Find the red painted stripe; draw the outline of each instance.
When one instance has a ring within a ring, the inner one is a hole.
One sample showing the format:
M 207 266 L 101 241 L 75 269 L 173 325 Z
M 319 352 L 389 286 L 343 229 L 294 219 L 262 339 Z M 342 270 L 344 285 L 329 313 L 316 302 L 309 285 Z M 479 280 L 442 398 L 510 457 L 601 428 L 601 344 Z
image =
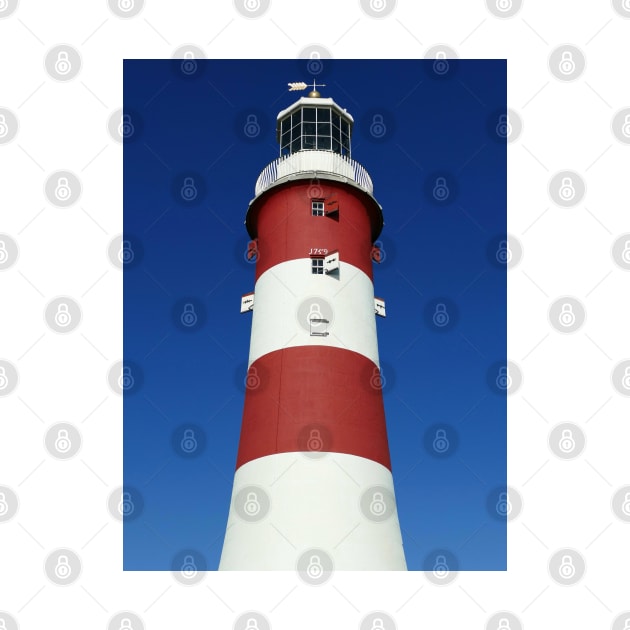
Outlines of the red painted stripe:
M 237 463 L 237 468 L 256 458 L 284 452 L 311 451 L 333 452 L 351 454 L 373 460 L 391 469 L 383 402 L 378 369 L 372 361 L 360 354 L 344 349 L 321 346 L 298 346 L 271 352 L 256 360 L 249 369 Z
M 370 195 L 343 183 L 321 180 L 315 184 L 308 180 L 301 180 L 272 188 L 253 201 L 247 213 L 246 225 L 251 237 L 258 239 L 258 259 L 256 265 L 256 280 L 269 268 L 286 261 L 309 257 L 312 249 L 340 250 L 340 260 L 356 266 L 372 279 L 372 244 L 382 229 L 382 214 L 378 205 Z M 312 199 L 324 199 L 325 208 L 339 207 L 339 212 L 335 216 L 312 217 L 311 203 Z M 329 205 L 332 200 L 335 204 Z

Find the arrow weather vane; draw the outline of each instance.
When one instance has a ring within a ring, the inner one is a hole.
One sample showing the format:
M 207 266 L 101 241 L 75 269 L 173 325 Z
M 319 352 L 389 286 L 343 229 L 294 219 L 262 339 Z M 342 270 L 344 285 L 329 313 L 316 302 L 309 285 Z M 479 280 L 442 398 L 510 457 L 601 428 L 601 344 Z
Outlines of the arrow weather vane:
M 303 82 L 291 82 L 293 83 L 288 83 L 289 91 L 303 90 L 309 87 L 307 83 Z M 313 80 L 313 91 L 316 91 L 316 87 L 325 87 L 327 84 L 316 84 L 315 80 Z

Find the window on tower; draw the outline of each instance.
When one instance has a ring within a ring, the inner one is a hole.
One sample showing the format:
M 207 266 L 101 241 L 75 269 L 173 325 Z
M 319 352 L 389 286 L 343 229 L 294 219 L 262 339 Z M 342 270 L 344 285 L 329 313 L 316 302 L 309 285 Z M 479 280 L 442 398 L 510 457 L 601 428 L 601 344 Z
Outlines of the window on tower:
M 311 258 L 311 268 L 312 274 L 323 275 L 324 271 L 324 258 Z
M 322 200 L 312 200 L 312 206 L 311 204 L 312 212 L 312 216 L 324 216 L 324 201 Z
M 279 132 L 280 154 L 284 156 L 300 151 L 308 150 L 333 151 L 340 154 L 350 156 L 350 141 L 351 131 L 349 122 L 329 107 L 303 107 L 286 116 L 280 123 Z

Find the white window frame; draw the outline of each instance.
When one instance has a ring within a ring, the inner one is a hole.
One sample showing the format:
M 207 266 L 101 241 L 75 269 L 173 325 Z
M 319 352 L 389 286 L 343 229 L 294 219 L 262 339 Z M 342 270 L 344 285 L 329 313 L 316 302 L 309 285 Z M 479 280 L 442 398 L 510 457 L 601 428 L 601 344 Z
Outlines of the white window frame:
M 312 216 L 325 216 L 324 200 L 312 200 L 311 205 L 311 210 Z
M 324 257 L 311 257 L 311 271 L 312 275 L 324 275 Z

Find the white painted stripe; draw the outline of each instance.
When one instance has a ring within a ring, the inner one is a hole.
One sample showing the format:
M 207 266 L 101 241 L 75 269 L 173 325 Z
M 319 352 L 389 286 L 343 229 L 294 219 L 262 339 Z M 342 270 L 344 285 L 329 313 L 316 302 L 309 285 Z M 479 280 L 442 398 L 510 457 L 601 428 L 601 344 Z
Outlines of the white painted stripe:
M 338 272 L 328 275 L 311 274 L 311 258 L 304 258 L 284 262 L 269 269 L 260 276 L 255 286 L 255 306 L 253 313 L 249 360 L 249 365 L 265 354 L 288 347 L 315 345 L 344 348 L 361 354 L 379 365 L 374 306 L 374 291 L 371 279 L 360 269 L 341 260 Z M 304 311 L 303 305 L 313 298 L 320 298 L 322 315 L 330 319 L 330 324 L 321 324 L 317 330 L 329 332 L 328 336 L 311 336 L 307 317 L 309 309 Z M 330 305 L 330 314 L 326 305 Z
M 304 552 L 314 548 L 321 549 L 332 558 L 335 570 L 407 570 L 397 513 L 390 499 L 388 517 L 379 523 L 365 515 L 365 496 L 371 497 L 374 487 L 384 488 L 394 497 L 392 474 L 387 468 L 368 459 L 351 455 L 335 453 L 305 453 L 295 452 L 277 454 L 253 460 L 236 470 L 232 500 L 219 570 L 295 570 L 297 561 Z M 261 519 L 249 522 L 241 516 L 243 491 L 253 487 L 263 515 L 266 504 L 265 496 L 269 497 L 269 509 Z

